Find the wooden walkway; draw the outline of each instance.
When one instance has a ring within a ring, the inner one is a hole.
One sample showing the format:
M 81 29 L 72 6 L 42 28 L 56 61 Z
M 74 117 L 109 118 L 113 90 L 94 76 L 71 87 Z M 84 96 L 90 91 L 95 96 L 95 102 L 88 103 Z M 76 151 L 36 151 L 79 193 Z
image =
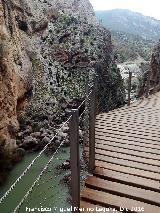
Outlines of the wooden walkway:
M 97 116 L 96 121 L 96 150 L 95 148 L 96 156 L 96 167 L 93 176 L 88 176 L 85 183 L 86 187 L 81 190 L 81 207 L 85 208 L 85 212 L 89 212 L 89 208 L 93 208 L 91 212 L 97 212 L 101 208 L 116 208 L 117 212 L 128 212 L 160 213 L 160 93 L 156 93 L 156 94 L 132 104 L 128 107 L 126 106 L 112 111 L 108 113 L 104 113 Z M 114 209 L 108 212 L 115 212 Z M 85 150 L 88 154 L 88 149 Z

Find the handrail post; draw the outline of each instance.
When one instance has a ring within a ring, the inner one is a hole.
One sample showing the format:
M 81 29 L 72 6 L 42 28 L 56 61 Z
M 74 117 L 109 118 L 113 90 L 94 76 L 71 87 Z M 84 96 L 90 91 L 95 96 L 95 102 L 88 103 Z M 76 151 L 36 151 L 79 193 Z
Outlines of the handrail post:
M 149 94 L 150 83 L 151 71 L 150 69 L 148 72 L 148 75 L 146 87 L 146 92 L 145 97 L 148 98 Z
M 95 126 L 96 110 L 96 88 L 97 84 L 96 86 L 96 80 L 93 87 L 92 86 L 92 91 L 90 97 L 89 115 L 89 172 L 92 173 L 93 173 L 93 172 L 95 168 Z
M 80 167 L 79 148 L 79 114 L 78 109 L 75 109 L 71 110 L 71 118 L 69 124 L 69 128 L 70 146 L 70 156 L 71 174 L 71 187 L 72 205 L 72 212 L 74 212 L 79 213 L 80 203 Z
M 131 94 L 131 84 L 132 76 L 132 72 L 129 71 L 129 75 L 128 84 L 128 104 L 126 105 L 130 106 Z

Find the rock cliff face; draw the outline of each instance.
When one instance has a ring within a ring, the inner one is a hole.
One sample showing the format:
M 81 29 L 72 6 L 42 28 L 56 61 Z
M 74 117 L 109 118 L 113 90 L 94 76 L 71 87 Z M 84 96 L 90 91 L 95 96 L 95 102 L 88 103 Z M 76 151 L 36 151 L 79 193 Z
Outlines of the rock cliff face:
M 59 109 L 59 104 L 62 100 L 69 101 L 76 97 L 81 98 L 84 94 L 86 81 L 96 72 L 98 73 L 99 88 L 101 100 L 99 100 L 101 112 L 121 105 L 124 101 L 122 80 L 114 62 L 110 32 L 97 24 L 93 8 L 88 0 L 0 0 L 0 144 L 4 144 L 7 149 L 12 150 L 16 149 L 16 137 L 19 127 L 18 121 L 22 116 L 26 106 L 30 102 L 27 115 L 35 119 L 38 124 L 39 120 L 49 119 L 52 120 L 55 112 Z
M 160 40 L 159 42 L 155 47 L 153 50 L 151 61 L 151 70 L 150 85 L 151 88 L 154 88 L 154 91 L 159 91 L 160 89 Z
M 149 93 L 151 94 L 156 92 L 159 91 L 160 91 L 160 40 L 155 46 L 152 52 L 151 60 L 150 64 L 143 64 L 141 68 L 142 72 L 142 78 L 140 84 L 139 96 L 143 96 L 146 92 L 147 84 L 149 85 Z M 149 84 L 148 83 L 148 78 L 149 80 Z
M 32 66 L 29 58 L 26 52 L 20 32 L 17 26 L 15 18 L 16 14 L 13 4 L 9 1 L 0 1 L 0 140 L 2 144 L 5 140 L 6 147 L 7 145 L 10 150 L 16 146 L 15 141 L 10 139 L 15 139 L 15 135 L 18 130 L 18 123 L 17 119 L 18 111 L 23 105 L 23 103 L 26 98 L 26 94 L 30 87 L 29 80 Z

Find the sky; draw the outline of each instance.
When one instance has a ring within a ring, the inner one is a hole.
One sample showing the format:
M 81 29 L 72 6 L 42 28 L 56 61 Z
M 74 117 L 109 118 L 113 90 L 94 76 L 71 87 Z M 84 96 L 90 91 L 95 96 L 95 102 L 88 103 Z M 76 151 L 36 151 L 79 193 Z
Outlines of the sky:
M 90 1 L 93 6 L 95 10 L 107 10 L 120 8 L 125 9 L 129 9 L 133 11 L 142 13 L 142 14 L 156 18 L 160 20 L 160 0 L 90 0 Z

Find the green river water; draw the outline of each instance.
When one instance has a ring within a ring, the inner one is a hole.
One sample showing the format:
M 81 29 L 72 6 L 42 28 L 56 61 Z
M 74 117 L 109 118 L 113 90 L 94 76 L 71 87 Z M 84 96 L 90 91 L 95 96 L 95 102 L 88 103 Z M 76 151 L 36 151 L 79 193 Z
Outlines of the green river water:
M 49 166 L 47 170 L 43 175 L 33 191 L 25 201 L 21 207 L 17 212 L 22 213 L 29 212 L 29 208 L 33 210 L 33 208 L 51 208 L 49 212 L 55 212 L 59 213 L 61 208 L 65 208 L 70 207 L 70 204 L 66 201 L 69 196 L 69 190 L 68 186 L 61 182 L 62 178 L 70 171 L 68 170 L 64 171 L 60 169 L 55 168 L 69 158 L 69 148 L 61 148 L 57 154 L 54 158 L 53 161 Z M 46 154 L 42 154 L 42 155 L 30 169 L 27 173 L 12 191 L 6 199 L 0 205 L 0 213 L 12 213 L 16 207 L 38 176 L 42 170 L 46 163 L 47 163 L 51 156 L 47 156 Z M 31 161 L 35 158 L 38 153 L 33 153 L 35 154 L 30 154 L 25 157 L 21 162 L 17 164 L 11 172 L 8 179 L 4 185 L 0 189 L 0 198 L 4 194 L 24 170 Z M 31 212 L 41 212 L 38 209 Z M 43 211 L 46 212 L 48 211 Z M 71 211 L 66 211 L 69 212 Z

